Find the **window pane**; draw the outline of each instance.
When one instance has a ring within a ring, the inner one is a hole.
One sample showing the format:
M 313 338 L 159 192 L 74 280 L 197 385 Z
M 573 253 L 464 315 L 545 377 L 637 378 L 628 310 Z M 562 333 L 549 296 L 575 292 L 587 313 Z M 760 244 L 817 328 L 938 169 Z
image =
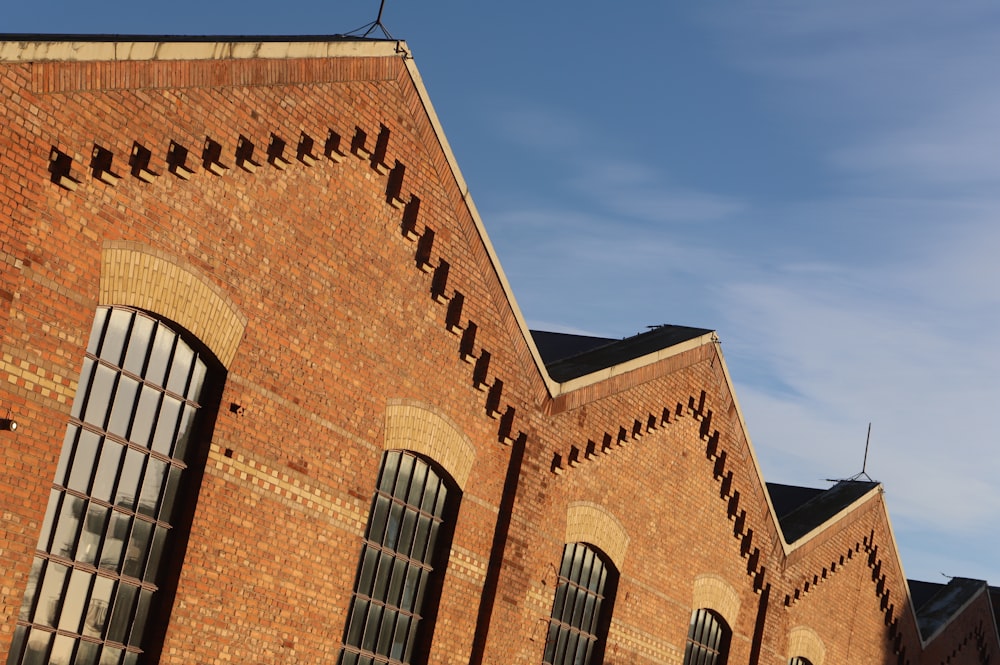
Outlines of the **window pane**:
M 97 638 L 102 637 L 107 621 L 115 584 L 113 580 L 98 576 L 95 580 L 84 622 L 82 634 Z
M 68 558 L 72 558 L 74 551 L 81 518 L 83 514 L 85 503 L 82 499 L 68 495 L 64 495 L 51 550 L 52 553 Z
M 159 519 L 165 522 L 170 522 L 177 499 L 177 493 L 180 486 L 180 482 L 182 474 L 182 469 L 178 467 L 170 466 L 167 472 L 166 485 L 161 504 Z
M 139 596 L 139 601 L 136 610 L 132 628 L 129 638 L 128 645 L 135 647 L 139 647 L 141 643 L 146 627 L 153 591 L 146 589 L 141 589 Z
M 169 531 L 164 526 L 155 526 L 152 541 L 143 580 L 149 583 L 156 583 L 160 563 Z
M 119 584 L 107 635 L 107 640 L 124 644 L 132 617 L 137 594 L 138 588 L 129 584 Z
M 195 365 L 188 387 L 185 393 L 185 397 L 193 401 L 199 401 L 207 370 L 205 363 L 199 360 Z
M 46 567 L 33 622 L 53 627 L 60 608 L 64 585 L 68 569 L 64 565 L 52 562 Z
M 91 574 L 79 569 L 72 570 L 69 584 L 65 592 L 58 628 L 70 632 L 78 633 L 91 584 L 93 578 Z
M 73 446 L 80 428 L 71 424 L 67 428 L 58 464 L 54 483 L 61 485 L 65 484 L 66 473 L 72 454 Z M 75 404 L 81 400 L 75 400 Z
M 133 324 L 132 331 L 125 356 L 124 367 L 127 371 L 141 376 L 155 323 L 156 322 L 142 315 L 136 315 Z
M 159 500 L 160 491 L 168 466 L 166 462 L 151 458 L 147 463 L 137 508 L 137 512 L 154 518 L 156 514 Z
M 152 349 L 144 377 L 149 382 L 163 386 L 167 366 L 176 336 L 165 326 L 161 324 L 157 328 Z
M 369 532 L 367 538 L 372 541 L 381 544 L 385 530 L 390 501 L 387 497 L 378 494 L 375 499 L 368 524 Z
M 366 624 L 369 602 L 359 598 L 355 598 L 353 606 L 346 639 L 346 643 L 355 646 L 359 645 L 362 637 L 364 626 Z
M 166 389 L 176 394 L 183 395 L 187 386 L 192 364 L 194 360 L 194 354 L 188 345 L 179 341 L 176 346 L 166 385 Z
M 39 557 L 35 557 L 30 572 L 18 619 L 27 622 L 30 618 L 32 606 L 34 602 L 39 580 L 41 576 L 45 560 Z
M 125 461 L 122 467 L 115 498 L 114 505 L 126 509 L 134 509 L 138 492 L 139 483 L 146 455 L 136 449 L 128 449 L 125 456 Z
M 129 436 L 129 440 L 141 446 L 148 447 L 150 437 L 156 417 L 162 393 L 147 385 L 143 385 L 134 417 L 134 421 Z
M 83 420 L 99 427 L 103 427 L 108 410 L 117 373 L 112 369 L 104 365 L 97 365 L 87 400 L 86 412 Z
M 54 634 L 35 629 L 30 632 L 28 639 L 23 661 L 24 665 L 47 665 L 48 661 L 47 656 L 52 638 Z
M 59 501 L 62 495 L 60 491 L 54 489 L 51 490 L 46 512 L 36 549 L 48 551 L 50 535 L 56 512 L 59 507 Z
M 117 572 L 120 563 L 124 542 L 128 535 L 130 518 L 128 515 L 118 512 L 112 512 L 111 518 L 100 557 L 100 567 Z
M 98 434 L 85 430 L 80 433 L 73 459 L 68 481 L 66 487 L 82 492 L 88 492 L 93 468 L 96 458 L 101 439 Z
M 100 541 L 104 534 L 109 513 L 109 509 L 100 505 L 91 502 L 86 515 L 75 560 L 87 563 L 94 563 L 100 546 Z
M 73 665 L 97 665 L 100 645 L 96 643 L 81 641 L 77 650 L 77 654 Z
M 386 453 L 382 468 L 380 473 L 378 489 L 383 492 L 387 493 L 391 493 L 394 485 L 400 458 L 400 452 L 391 452 Z
M 371 548 L 365 545 L 363 550 L 361 567 L 356 584 L 356 592 L 363 595 L 370 596 L 374 581 L 375 574 L 377 569 L 379 556 L 377 550 Z
M 164 455 L 169 455 L 174 441 L 181 404 L 176 398 L 164 395 L 156 423 L 152 446 L 153 450 Z
M 132 312 L 124 309 L 113 309 L 106 329 L 100 351 L 98 355 L 113 364 L 120 365 L 122 353 L 132 317 Z
M 125 560 L 122 573 L 137 578 L 141 579 L 153 529 L 152 523 L 137 518 L 133 522 L 132 532 L 125 556 Z
M 96 356 L 103 333 L 104 326 L 109 312 L 108 308 L 98 308 L 95 315 L 89 339 L 87 350 L 88 353 Z
M 128 433 L 128 428 L 131 421 L 135 400 L 139 387 L 139 382 L 128 377 L 120 376 L 108 425 L 108 432 L 125 439 Z
M 114 487 L 119 471 L 119 467 L 124 450 L 123 446 L 112 441 L 105 440 L 101 450 L 101 454 L 92 490 L 92 496 L 103 501 L 110 502 L 113 495 Z
M 385 600 L 387 604 L 398 607 L 399 605 L 401 592 L 406 574 L 407 565 L 405 560 L 401 559 L 395 559 L 393 563 L 388 591 Z
M 84 359 L 76 394 L 71 410 L 71 416 L 80 420 L 85 396 L 87 395 L 93 372 L 96 364 L 90 357 Z
M 175 459 L 184 460 L 186 457 L 187 449 L 198 409 L 190 404 L 185 404 L 181 413 L 180 422 L 176 437 L 176 441 L 172 455 Z

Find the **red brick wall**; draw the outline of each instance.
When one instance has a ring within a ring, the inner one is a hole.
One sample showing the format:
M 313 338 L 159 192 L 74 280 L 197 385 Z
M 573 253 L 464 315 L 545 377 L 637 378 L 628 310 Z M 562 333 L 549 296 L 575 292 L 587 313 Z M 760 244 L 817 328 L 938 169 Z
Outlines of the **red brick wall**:
M 159 252 L 218 291 L 247 319 L 246 330 L 229 367 L 194 518 L 160 662 L 326 662 L 336 657 L 381 454 L 388 400 L 411 400 L 446 416 L 475 448 L 475 460 L 462 497 L 429 660 L 435 663 L 540 662 L 570 504 L 583 501 L 604 507 L 628 535 L 605 660 L 609 663 L 681 662 L 696 581 L 707 576 L 738 594 L 731 662 L 784 663 L 788 630 L 806 624 L 822 638 L 829 662 L 897 662 L 868 555 L 876 550 L 909 662 L 920 662 L 920 644 L 904 600 L 892 540 L 880 499 L 871 502 L 786 558 L 715 345 L 703 345 L 621 378 L 551 400 L 464 197 L 402 57 L 260 60 L 10 63 L 0 66 L 0 174 L 0 303 L 3 307 L 0 402 L 23 426 L 15 433 L 0 433 L 2 500 L 0 652 L 9 646 L 99 291 L 102 248 L 122 239 Z M 388 176 L 348 149 L 357 127 L 366 132 L 370 152 L 383 125 L 390 131 L 385 163 L 406 165 L 400 198 L 420 197 L 417 233 L 435 232 L 427 271 L 416 265 L 418 242 L 401 233 L 402 210 L 387 200 Z M 474 355 L 491 354 L 484 387 L 473 386 L 474 363 L 459 358 L 462 331 L 446 329 L 447 300 L 458 290 L 465 296 L 460 325 L 477 324 Z M 499 415 L 487 413 L 489 386 L 504 383 L 496 407 L 515 409 L 511 446 L 499 442 Z M 75 191 L 55 184 L 48 168 L 52 147 L 71 157 Z M 114 187 L 93 176 L 89 162 L 95 144 L 113 152 Z M 189 149 L 190 180 L 170 173 L 165 155 L 171 140 Z M 128 160 L 135 142 L 151 151 L 152 183 L 131 175 Z M 253 141 L 259 168 L 252 174 L 236 165 L 234 150 L 241 134 Z M 222 145 L 223 175 L 211 174 L 200 162 L 206 136 Z M 320 154 L 329 128 L 339 132 L 346 157 L 339 164 Z M 443 302 L 431 298 L 433 272 L 443 259 L 450 265 Z M 287 142 L 284 169 L 266 161 L 272 133 Z M 303 131 L 317 141 L 315 165 L 295 159 Z M 850 549 L 854 555 L 835 573 L 828 568 Z M 588 440 L 597 445 L 595 459 L 586 459 Z

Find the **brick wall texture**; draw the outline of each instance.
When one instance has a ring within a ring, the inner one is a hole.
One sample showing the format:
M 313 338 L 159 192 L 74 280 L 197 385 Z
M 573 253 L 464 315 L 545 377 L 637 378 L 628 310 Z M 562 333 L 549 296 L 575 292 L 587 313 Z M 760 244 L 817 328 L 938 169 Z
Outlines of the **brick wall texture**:
M 205 469 L 192 493 L 193 514 L 159 655 L 159 663 L 333 663 L 338 657 L 371 500 L 384 450 L 407 449 L 431 459 L 462 491 L 426 660 L 431 663 L 540 663 L 564 544 L 581 540 L 604 550 L 618 573 L 618 586 L 604 652 L 605 663 L 682 663 L 691 611 L 711 607 L 729 622 L 733 633 L 729 663 L 783 664 L 800 655 L 817 665 L 845 663 L 979 663 L 1000 653 L 987 595 L 976 596 L 927 644 L 920 639 L 880 490 L 793 547 L 783 544 L 716 345 L 705 342 L 623 374 L 554 396 L 543 375 L 404 47 L 326 44 L 323 55 L 190 59 L 13 60 L 0 65 L 0 411 L 21 425 L 0 439 L 0 654 L 11 644 L 95 311 L 99 305 L 131 305 L 172 322 L 212 351 L 224 381 L 215 427 L 201 438 Z M 111 165 L 94 166 L 95 146 L 112 154 Z M 133 159 L 137 147 L 150 152 L 148 163 Z M 241 138 L 253 154 L 236 155 Z

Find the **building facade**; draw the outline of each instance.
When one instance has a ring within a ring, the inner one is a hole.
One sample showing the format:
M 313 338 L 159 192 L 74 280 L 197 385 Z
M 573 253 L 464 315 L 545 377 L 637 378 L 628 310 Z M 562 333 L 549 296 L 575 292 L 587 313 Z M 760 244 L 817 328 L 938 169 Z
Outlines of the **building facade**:
M 0 41 L 0 305 L 0 456 L 0 651 L 18 663 L 812 663 L 988 663 L 1000 655 L 989 586 L 958 578 L 946 585 L 910 584 L 905 580 L 879 484 L 848 481 L 821 492 L 764 483 L 717 339 L 712 331 L 668 326 L 621 341 L 528 331 L 404 42 L 345 39 L 287 41 L 19 40 Z

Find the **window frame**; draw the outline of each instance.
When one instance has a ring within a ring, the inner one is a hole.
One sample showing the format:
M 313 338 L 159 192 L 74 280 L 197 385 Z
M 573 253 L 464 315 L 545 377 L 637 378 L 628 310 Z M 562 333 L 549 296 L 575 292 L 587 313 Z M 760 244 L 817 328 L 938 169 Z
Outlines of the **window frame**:
M 728 623 L 720 613 L 708 608 L 700 608 L 692 612 L 685 646 L 684 665 L 725 665 L 728 659 L 732 636 L 732 631 Z M 714 644 L 706 643 L 705 639 L 711 636 L 715 634 Z

